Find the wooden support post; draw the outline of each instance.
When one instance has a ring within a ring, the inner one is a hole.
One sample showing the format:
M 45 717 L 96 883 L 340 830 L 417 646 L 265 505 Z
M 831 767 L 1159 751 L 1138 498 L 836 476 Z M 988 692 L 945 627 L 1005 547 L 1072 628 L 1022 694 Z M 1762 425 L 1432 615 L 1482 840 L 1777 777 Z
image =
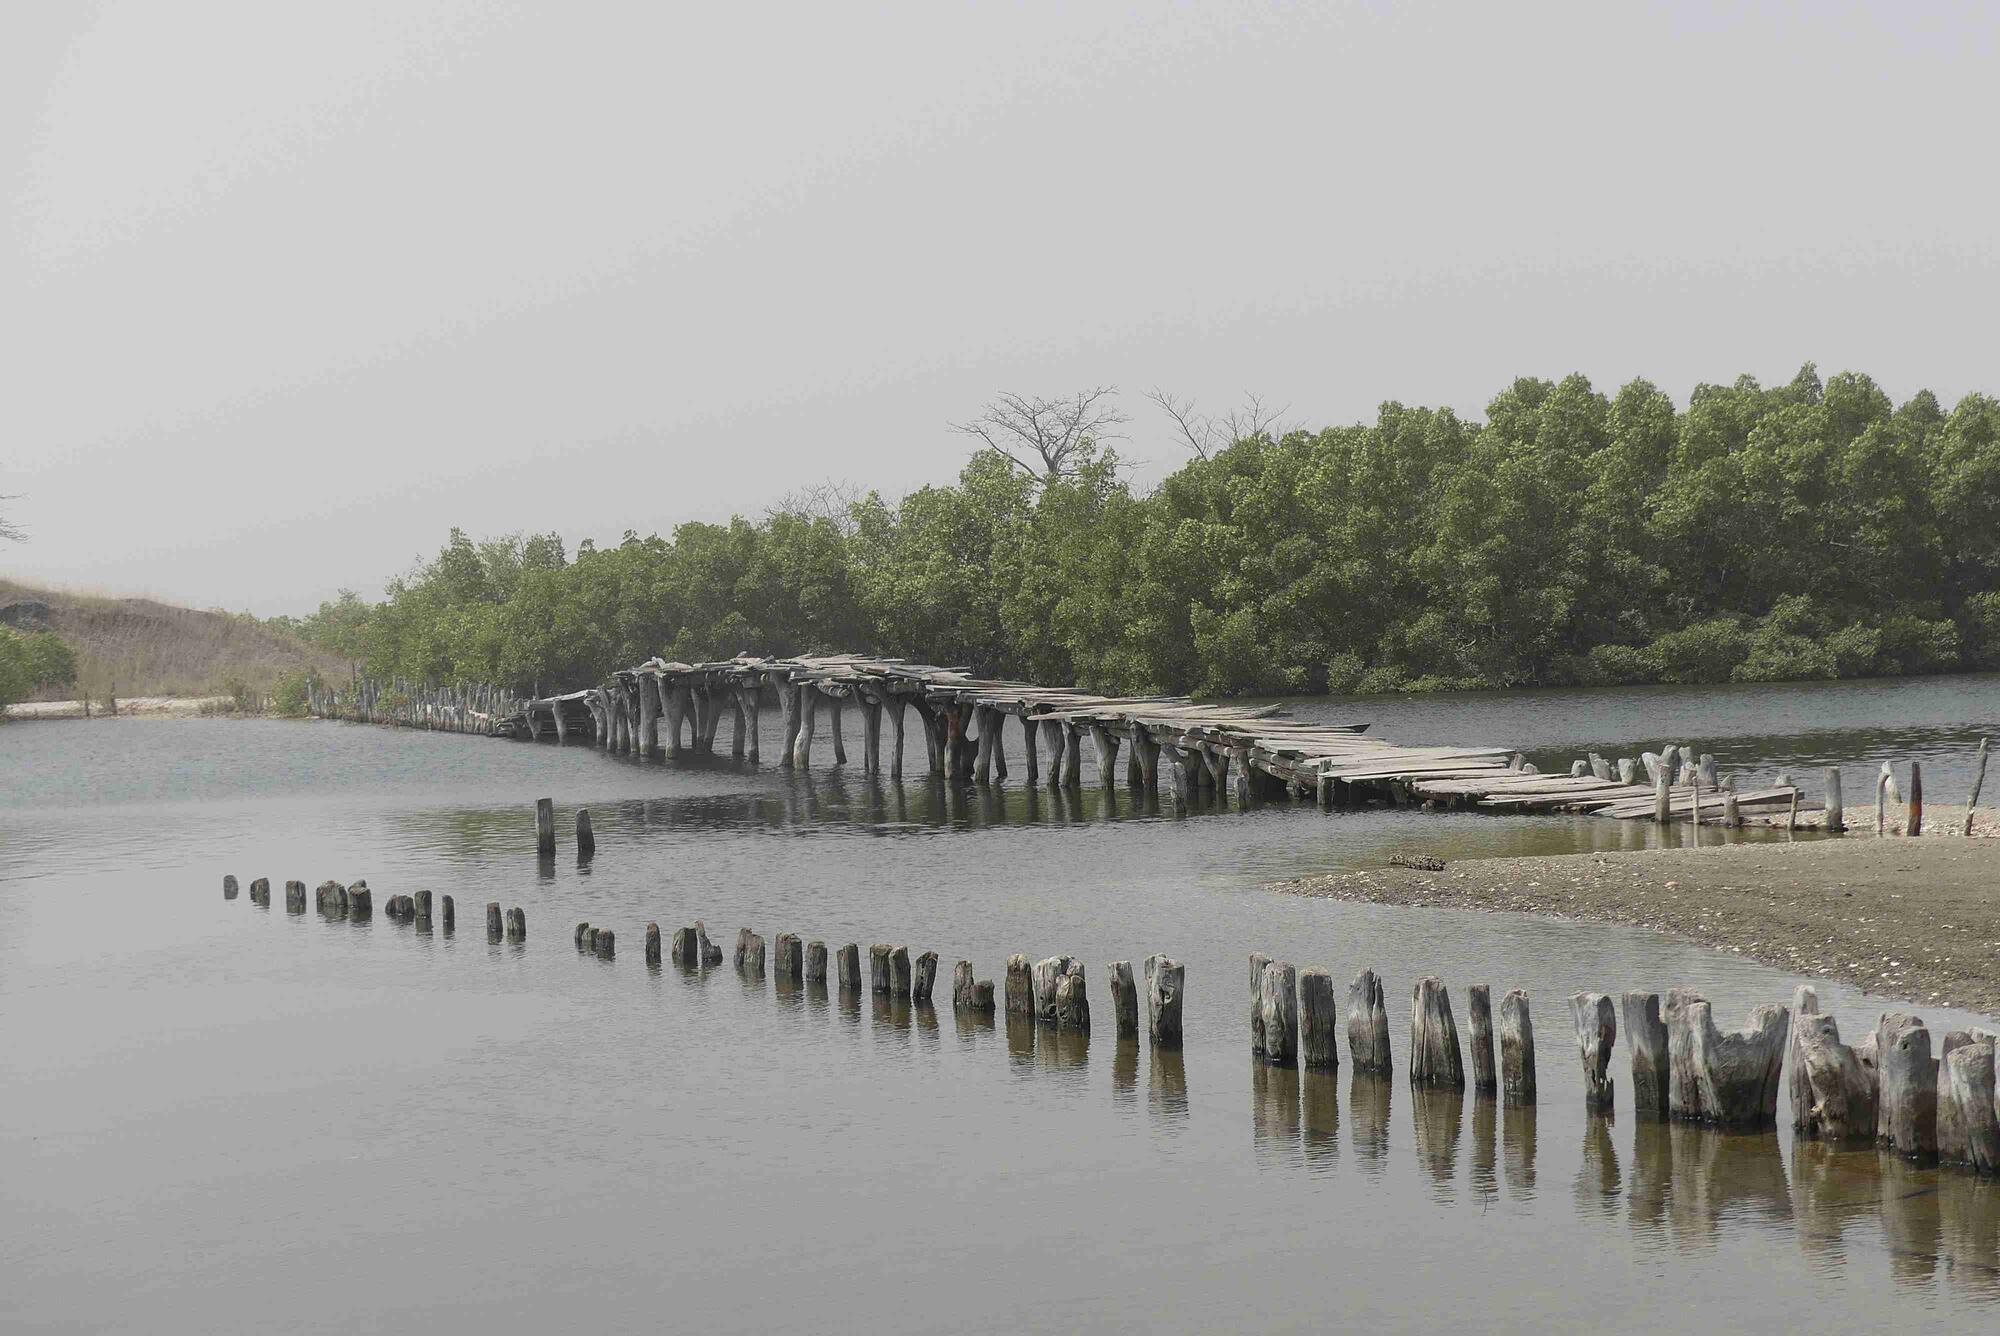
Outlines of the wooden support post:
M 766 944 L 762 936 L 744 927 L 739 932 L 735 962 L 737 969 L 750 977 L 760 978 L 764 975 L 766 966 Z
M 864 763 L 864 772 L 870 775 L 879 775 L 881 771 L 881 718 L 882 708 L 879 700 L 871 695 L 862 698 Z
M 813 940 L 805 944 L 802 969 L 803 981 L 809 985 L 816 984 L 824 988 L 828 978 L 828 947 L 823 941 Z
M 1239 807 L 1246 808 L 1252 805 L 1256 798 L 1256 777 L 1252 767 L 1249 748 L 1232 748 L 1231 766 L 1235 776 L 1234 782 L 1235 788 L 1234 797 Z
M 1430 1085 L 1461 1089 L 1465 1083 L 1462 1053 L 1446 987 L 1436 976 L 1425 976 L 1412 989 L 1410 1078 L 1413 1085 Z
M 1127 786 L 1131 788 L 1138 788 L 1143 785 L 1144 777 L 1141 737 L 1142 725 L 1132 721 L 1126 725 L 1125 735 L 1130 744 L 1127 750 L 1125 766 L 1125 778 Z
M 1072 722 L 1065 722 L 1062 727 L 1064 746 L 1062 761 L 1062 782 L 1064 787 L 1074 789 L 1080 786 L 1082 733 L 1080 726 Z
M 844 743 L 843 710 L 844 702 L 840 696 L 829 697 L 828 704 L 830 710 L 829 725 L 835 765 L 845 765 L 848 759 Z
M 1006 963 L 1005 986 L 1005 1009 L 1008 1015 L 1034 1016 L 1035 1012 L 1032 978 L 1032 968 L 1026 955 L 1017 953 L 1009 956 Z
M 1184 965 L 1162 955 L 1155 954 L 1147 958 L 1144 965 L 1149 1038 L 1156 1049 L 1179 1049 L 1183 1042 Z
M 441 905 L 441 929 L 447 936 L 455 931 L 455 905 L 453 897 L 449 894 L 442 896 Z
M 1007 712 L 997 710 L 992 714 L 993 738 L 993 749 L 992 753 L 993 775 L 996 780 L 1005 781 L 1009 775 L 1005 743 L 1005 722 L 1010 717 Z
M 576 815 L 576 848 L 579 861 L 587 861 L 594 857 L 595 843 L 590 814 L 587 808 L 579 808 Z
M 257 878 L 250 883 L 249 894 L 251 903 L 268 906 L 269 900 L 269 878 Z
M 1040 1022 L 1054 1024 L 1057 1019 L 1057 986 L 1075 962 L 1073 957 L 1058 955 L 1035 962 L 1030 969 L 1031 988 L 1035 1018 Z
M 1938 1076 L 1937 1142 L 1940 1162 L 1962 1165 L 1987 1175 L 2000 1171 L 2000 1110 L 1996 1110 L 1995 1088 L 1996 1042 L 1989 1032 L 1952 1031 L 1944 1038 Z
M 913 992 L 912 959 L 907 945 L 896 945 L 890 951 L 888 959 L 889 984 L 888 993 L 893 999 L 911 1000 Z
M 539 855 L 552 856 L 555 851 L 555 831 L 552 800 L 545 797 L 537 800 L 536 811 L 537 851 Z
M 1789 1007 L 1761 1005 L 1752 1010 L 1747 1030 L 1725 1034 L 1716 1027 L 1708 1001 L 1692 990 L 1677 987 L 1668 992 L 1665 1013 L 1670 1073 L 1668 1103 L 1670 1116 L 1678 1120 L 1707 1122 L 1730 1128 L 1756 1128 L 1773 1125 L 1790 1021 Z
M 804 979 L 804 956 L 802 939 L 796 934 L 782 931 L 774 937 L 774 965 L 776 978 L 802 983 Z
M 887 698 L 886 706 L 892 725 L 892 751 L 890 772 L 891 778 L 900 779 L 903 773 L 903 763 L 906 702 L 902 697 L 893 695 Z
M 1878 837 L 1886 836 L 1888 827 L 1887 807 L 1899 798 L 1891 762 L 1883 761 L 1877 777 L 1875 808 L 1875 832 Z
M 1139 759 L 1141 771 L 1141 787 L 1148 792 L 1158 792 L 1158 765 L 1160 749 L 1144 725 L 1135 723 L 1133 727 L 1132 738 Z
M 609 960 L 615 958 L 615 932 L 610 929 L 597 929 L 594 934 L 592 948 L 595 955 L 600 959 Z
M 1792 1078 L 1795 1129 L 1800 1136 L 1835 1142 L 1875 1142 L 1877 1123 L 1877 1077 L 1869 1048 L 1869 1060 L 1841 1041 L 1834 1017 L 1818 1014 L 1816 1010 L 1793 1018 L 1793 1056 L 1802 1069 Z
M 643 674 L 636 681 L 640 722 L 639 749 L 648 759 L 659 754 L 658 726 L 658 696 L 655 684 L 657 679 Z
M 984 1014 L 991 1014 L 994 1009 L 993 985 L 991 981 L 976 981 L 973 964 L 968 961 L 959 961 L 955 967 L 953 985 L 953 1010 Z
M 780 707 L 783 732 L 779 756 L 780 766 L 790 767 L 795 764 L 794 754 L 800 727 L 800 704 L 801 688 L 780 675 L 770 674 L 766 679 L 774 690 Z
M 1643 1117 L 1664 1118 L 1668 1112 L 1669 1069 L 1666 1026 L 1661 1016 L 1660 999 L 1657 993 L 1629 991 L 1622 994 L 1621 1004 L 1626 1040 L 1631 1060 L 1631 1090 L 1635 1111 Z
M 1025 782 L 1031 789 L 1040 783 L 1040 772 L 1037 739 L 1038 725 L 1035 719 L 1024 715 L 1022 721 Z
M 1382 983 L 1373 970 L 1364 968 L 1354 979 L 1349 988 L 1347 1018 L 1348 1046 L 1356 1073 L 1385 1076 L 1391 1072 L 1390 1040 Z
M 910 998 L 915 1005 L 928 1006 L 932 1004 L 939 956 L 935 951 L 926 951 L 917 956 L 911 963 L 911 979 Z
M 1616 1035 L 1616 1024 L 1613 1002 L 1606 994 L 1580 992 L 1570 996 L 1569 1002 L 1575 1024 L 1584 1077 L 1584 1103 L 1587 1110 L 1601 1112 L 1612 1108 L 1615 1082 L 1609 1073 L 1609 1062 Z
M 1476 1093 L 1494 1094 L 1498 1087 L 1495 1057 L 1493 1022 L 1489 985 L 1479 984 L 1468 987 L 1468 1013 L 1469 1039 L 1473 1072 L 1473 1086 Z
M 813 736 L 816 730 L 818 703 L 821 695 L 816 686 L 808 683 L 799 686 L 798 715 L 798 726 L 793 755 L 795 765 L 802 770 L 810 765 Z
M 497 902 L 488 902 L 486 909 L 486 921 L 489 937 L 493 940 L 499 940 L 503 931 L 501 905 Z
M 222 892 L 225 900 L 233 900 L 237 898 L 239 893 L 239 885 L 237 877 L 232 874 L 226 874 L 222 881 Z
M 524 909 L 517 906 L 508 911 L 506 917 L 506 934 L 509 940 L 517 942 L 524 942 L 527 934 L 527 923 Z
M 1922 774 L 1921 761 L 1911 760 L 1910 765 L 1910 785 L 1906 813 L 1906 837 L 1920 836 L 1923 816 Z
M 412 917 L 415 923 L 422 927 L 428 928 L 433 917 L 434 896 L 430 890 L 418 890 L 411 899 Z
M 1877 1030 L 1877 1064 L 1879 1095 L 1877 1139 L 1901 1155 L 1924 1162 L 1936 1157 L 1938 1150 L 1938 1060 L 1933 1055 L 1931 1034 L 1920 1018 L 1900 1013 L 1885 1014 Z
M 851 942 L 840 947 L 836 954 L 837 986 L 843 994 L 859 994 L 861 982 L 858 944 Z
M 1989 739 L 1982 735 L 1977 752 L 1974 776 L 1967 803 L 1966 813 L 1962 834 L 1969 838 L 1973 831 L 1975 813 L 1982 787 L 1987 765 Z
M 972 712 L 973 723 L 976 730 L 976 758 L 974 766 L 974 781 L 982 785 L 990 784 L 995 735 L 998 729 L 994 721 L 997 712 L 986 706 L 974 706 Z
M 1722 825 L 1728 829 L 1741 828 L 1742 820 L 1737 795 L 1733 790 L 1724 790 L 1722 804 Z
M 1655 780 L 1655 800 L 1654 819 L 1657 824 L 1664 825 L 1671 821 L 1671 801 L 1669 772 L 1670 766 L 1663 761 Z
M 1048 785 L 1052 788 L 1059 788 L 1061 784 L 1061 775 L 1065 746 L 1063 734 L 1064 724 L 1059 720 L 1044 720 L 1039 723 L 1043 747 L 1048 752 Z
M 740 760 L 745 756 L 747 737 L 747 720 L 740 691 L 732 684 L 726 689 L 731 711 L 732 724 L 731 747 L 732 758 Z
M 719 730 L 726 688 L 712 677 L 706 678 L 703 689 L 704 711 L 700 750 L 705 754 L 713 754 L 715 738 Z
M 1131 961 L 1114 961 L 1108 967 L 1108 987 L 1114 1013 L 1116 1035 L 1121 1039 L 1136 1038 L 1138 1030 L 1138 996 Z
M 693 928 L 684 926 L 676 929 L 673 934 L 669 950 L 671 962 L 684 968 L 693 968 L 700 964 L 699 945 Z
M 1091 1028 L 1084 967 L 1079 961 L 1069 960 L 1057 980 L 1053 1002 L 1053 1020 L 1059 1030 L 1087 1034 Z
M 890 944 L 879 943 L 869 946 L 869 977 L 870 993 L 878 995 L 887 995 L 890 989 L 890 954 L 894 948 Z
M 1841 773 L 1838 767 L 1827 767 L 1825 771 L 1824 828 L 1828 833 L 1843 833 L 1845 829 L 1842 793 Z
M 1262 1002 L 1264 973 L 1272 958 L 1260 951 L 1249 955 L 1250 1031 L 1250 1048 L 1253 1055 L 1262 1055 L 1265 1050 Z
M 1265 966 L 1260 985 L 1261 1029 L 1265 1061 L 1282 1066 L 1296 1065 L 1298 1054 L 1297 970 L 1290 963 L 1275 961 Z
M 1309 967 L 1298 975 L 1299 1056 L 1304 1067 L 1311 1069 L 1336 1069 L 1339 1065 L 1340 1009 L 1333 979 L 1326 970 Z
M 1501 1003 L 1499 1025 L 1502 1093 L 1506 1104 L 1513 1106 L 1533 1105 L 1537 1095 L 1533 1028 L 1528 995 L 1517 988 L 1504 995 Z

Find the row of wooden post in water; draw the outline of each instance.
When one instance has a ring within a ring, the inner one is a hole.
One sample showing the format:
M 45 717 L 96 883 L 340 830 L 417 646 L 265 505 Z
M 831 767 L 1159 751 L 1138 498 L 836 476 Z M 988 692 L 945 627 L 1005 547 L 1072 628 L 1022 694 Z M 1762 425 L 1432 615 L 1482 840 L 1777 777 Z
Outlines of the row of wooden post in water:
M 314 678 L 308 680 L 307 710 L 313 717 L 395 725 L 439 731 L 497 735 L 504 721 L 517 717 L 523 709 L 522 699 L 505 688 L 489 684 L 421 684 L 398 678 L 385 683 L 360 677 L 343 690 Z
M 382 905 L 384 916 L 429 930 L 433 923 L 435 907 L 437 925 L 448 934 L 455 931 L 455 902 L 449 893 L 435 901 L 430 890 L 419 890 L 412 895 L 391 896 Z M 364 878 L 345 884 L 329 879 L 313 890 L 313 908 L 329 918 L 367 920 L 375 912 L 372 892 Z M 517 906 L 504 912 L 498 901 L 486 904 L 486 925 L 491 939 L 525 942 L 527 933 L 525 910 Z M 285 882 L 287 910 L 298 915 L 307 912 L 307 883 L 294 880 Z M 249 901 L 269 907 L 270 881 L 259 877 L 249 884 Z M 239 881 L 233 874 L 223 876 L 224 899 L 233 900 L 239 896 Z
M 1835 1018 L 1820 1013 L 1816 991 L 1801 985 L 1791 1006 L 1758 1005 L 1741 1031 L 1723 1031 L 1698 991 L 1577 993 L 1568 998 L 1587 1109 L 1604 1114 L 1614 1106 L 1611 1061 L 1622 1018 L 1630 1061 L 1631 1099 L 1638 1114 L 1750 1131 L 1774 1125 L 1787 1059 L 1793 1128 L 1802 1136 L 1837 1143 L 1877 1143 L 1911 1159 L 1963 1165 L 1987 1174 L 2000 1172 L 2000 1096 L 1994 1075 L 2000 1034 L 1980 1028 L 1948 1032 L 1936 1050 L 1922 1018 L 1891 1011 L 1856 1045 L 1843 1044 Z M 1356 1072 L 1386 1077 L 1394 1069 L 1383 981 L 1366 968 L 1348 986 L 1344 1018 L 1331 975 L 1255 953 L 1250 956 L 1250 1050 L 1268 1064 L 1335 1070 L 1343 1031 Z M 1490 986 L 1468 987 L 1470 1079 L 1449 992 L 1442 979 L 1428 975 L 1412 987 L 1407 1073 L 1415 1086 L 1477 1090 L 1518 1106 L 1538 1102 L 1534 1025 L 1528 995 L 1517 989 L 1502 996 L 1496 1026 Z M 1084 965 L 1072 956 L 1006 960 L 1004 991 L 961 959 L 953 972 L 951 1003 L 955 1010 L 990 1015 L 998 1008 L 1083 1037 L 1093 1028 Z M 1144 961 L 1142 987 L 1128 959 L 1108 963 L 1107 981 L 1117 1035 L 1137 1037 L 1143 998 L 1146 1033 L 1157 1048 L 1179 1048 L 1184 1037 L 1185 966 L 1157 953 Z M 860 992 L 862 948 L 778 933 L 771 950 L 777 975 L 796 984 Z M 932 1003 L 940 957 L 894 943 L 868 947 L 868 991 L 917 1005 Z M 646 963 L 706 969 L 720 964 L 724 953 L 698 920 L 664 941 L 657 921 L 644 926 Z M 373 910 L 366 881 L 321 883 L 316 907 L 329 917 L 366 918 Z M 765 937 L 744 927 L 734 941 L 733 966 L 748 977 L 763 978 L 768 967 Z M 434 912 L 432 893 L 389 897 L 387 916 L 427 928 Z M 581 921 L 573 931 L 576 948 L 606 960 L 616 958 L 616 931 Z M 488 902 L 489 937 L 526 941 L 526 913 Z M 288 910 L 305 912 L 305 882 L 286 882 Z M 260 878 L 250 884 L 251 901 L 269 905 L 270 882 Z M 443 930 L 454 928 L 454 901 L 446 894 L 440 905 Z M 237 898 L 237 878 L 224 877 L 224 898 Z

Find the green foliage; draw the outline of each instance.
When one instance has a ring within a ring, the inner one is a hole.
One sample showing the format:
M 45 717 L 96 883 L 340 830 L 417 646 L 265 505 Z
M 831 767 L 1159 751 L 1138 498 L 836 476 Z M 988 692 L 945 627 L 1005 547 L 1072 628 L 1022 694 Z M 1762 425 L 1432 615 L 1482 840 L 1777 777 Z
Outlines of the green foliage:
M 503 683 L 521 691 L 568 689 L 655 655 L 692 662 L 752 651 L 862 650 L 1109 692 L 1271 693 L 1421 691 L 1518 684 L 1775 680 L 2000 667 L 2000 401 L 1974 394 L 1947 411 L 1927 392 L 1897 406 L 1865 375 L 1822 376 L 1811 366 L 1771 390 L 1749 377 L 1697 388 L 1682 411 L 1651 383 L 1635 380 L 1607 398 L 1582 377 L 1517 381 L 1492 399 L 1480 424 L 1443 410 L 1384 403 L 1371 423 L 1282 435 L 1258 431 L 1177 469 L 1152 494 L 1134 494 L 1111 450 L 1082 439 L 1060 472 L 1033 478 L 988 449 L 974 455 L 953 484 L 830 504 L 824 491 L 765 515 L 569 551 L 554 534 L 473 541 L 456 528 L 436 556 L 395 581 L 377 606 L 344 593 L 293 628 L 382 680 Z
M 310 691 L 316 677 L 311 670 L 295 670 L 281 675 L 274 685 L 271 704 L 271 713 L 284 718 L 303 718 L 308 712 Z
M 0 707 L 19 701 L 36 692 L 71 687 L 78 678 L 78 664 L 72 649 L 52 631 L 24 633 L 0 626 Z

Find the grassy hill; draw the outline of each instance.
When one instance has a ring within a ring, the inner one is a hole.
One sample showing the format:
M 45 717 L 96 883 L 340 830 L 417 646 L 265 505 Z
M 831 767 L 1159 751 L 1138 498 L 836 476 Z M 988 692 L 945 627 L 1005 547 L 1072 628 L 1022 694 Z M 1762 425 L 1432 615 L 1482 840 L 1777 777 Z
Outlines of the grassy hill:
M 34 588 L 0 578 L 0 609 L 27 600 L 48 605 L 47 625 L 72 647 L 80 669 L 79 688 L 93 696 L 195 696 L 227 693 L 231 683 L 242 683 L 259 692 L 268 691 L 280 675 L 297 668 L 315 667 L 329 679 L 345 680 L 350 672 L 347 661 L 247 617 L 216 610 L 200 611 L 141 598 L 116 598 Z

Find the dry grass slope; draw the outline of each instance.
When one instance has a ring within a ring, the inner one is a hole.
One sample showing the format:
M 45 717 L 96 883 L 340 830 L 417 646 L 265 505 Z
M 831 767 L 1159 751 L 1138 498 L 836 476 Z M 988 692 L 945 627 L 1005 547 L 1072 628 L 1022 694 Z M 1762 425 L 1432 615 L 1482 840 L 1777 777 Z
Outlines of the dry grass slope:
M 313 666 L 330 679 L 345 680 L 350 670 L 346 661 L 297 639 L 228 613 L 182 608 L 143 598 L 114 598 L 38 589 L 0 579 L 0 607 L 27 598 L 49 604 L 49 626 L 71 645 L 79 660 L 80 686 L 96 699 L 113 692 L 120 696 L 194 696 L 221 693 L 232 679 L 261 692 L 268 691 L 282 673 Z

